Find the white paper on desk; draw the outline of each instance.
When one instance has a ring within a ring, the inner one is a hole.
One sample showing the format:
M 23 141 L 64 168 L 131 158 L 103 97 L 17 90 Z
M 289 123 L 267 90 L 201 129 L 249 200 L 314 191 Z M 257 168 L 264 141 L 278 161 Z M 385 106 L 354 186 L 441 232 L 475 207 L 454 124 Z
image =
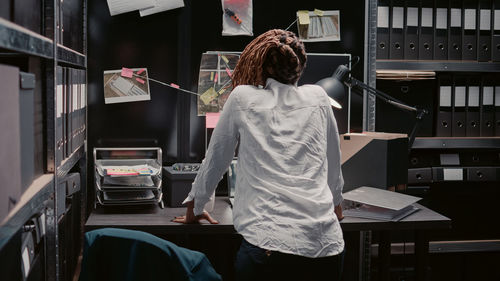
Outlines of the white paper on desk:
M 132 11 L 144 9 L 149 8 L 151 8 L 155 6 L 155 0 L 107 0 L 107 1 L 111 16 L 129 12 Z
M 386 190 L 377 188 L 368 187 L 364 186 L 350 191 L 343 194 L 344 199 L 365 204 L 389 209 L 394 210 L 400 210 L 420 200 L 421 198 Z
M 184 1 L 182 0 L 154 0 L 155 4 L 154 7 L 140 10 L 140 16 L 142 17 L 161 12 L 168 10 L 184 7 Z

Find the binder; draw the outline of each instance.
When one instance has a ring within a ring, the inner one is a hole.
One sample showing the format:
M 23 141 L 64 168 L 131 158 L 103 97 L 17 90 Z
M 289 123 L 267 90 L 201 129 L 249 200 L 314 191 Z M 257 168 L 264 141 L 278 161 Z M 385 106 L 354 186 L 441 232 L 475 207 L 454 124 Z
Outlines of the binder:
M 463 15 L 463 33 L 462 56 L 462 60 L 477 60 L 477 34 L 476 27 L 477 5 L 477 0 L 464 0 Z
M 431 0 L 422 0 L 420 10 L 419 33 L 420 34 L 418 51 L 419 49 L 419 60 L 433 60 L 433 36 L 434 31 L 433 16 L 433 12 L 434 2 Z
M 479 0 L 479 33 L 477 51 L 478 61 L 482 61 L 486 62 L 491 60 L 491 31 L 492 23 L 491 19 L 492 11 L 492 4 L 490 0 Z
M 71 135 L 72 141 L 71 152 L 74 152 L 79 147 L 77 135 L 78 127 L 78 113 L 79 115 L 78 106 L 78 94 L 79 96 L 78 89 L 78 84 L 79 82 L 77 69 L 71 69 L 72 79 L 72 113 L 73 115 L 71 119 L 72 127 Z
M 449 32 L 448 55 L 448 60 L 462 60 L 462 53 L 461 49 L 462 43 L 462 17 L 461 0 L 450 0 L 450 11 L 449 19 L 450 17 L 449 26 Z
M 414 0 L 415 1 L 407 1 L 406 14 L 406 21 L 404 39 L 405 43 L 404 44 L 404 60 L 418 60 L 418 43 L 419 39 L 418 32 L 418 24 L 419 14 L 418 1 Z
M 495 181 L 499 180 L 497 177 L 497 167 L 467 167 L 467 177 L 468 181 L 482 181 L 480 182 L 489 181 Z
M 457 78 L 454 84 L 452 99 L 453 101 L 453 107 L 452 118 L 453 122 L 452 129 L 452 137 L 461 137 L 466 136 L 466 118 L 465 114 L 466 98 L 466 88 L 465 84 L 466 84 L 464 80 L 460 78 Z
M 452 91 L 451 80 L 447 77 L 442 77 L 439 82 L 439 91 L 438 112 L 436 120 L 436 136 L 441 137 L 448 137 L 452 135 L 452 129 L 451 131 L 452 123 Z
M 67 154 L 67 144 L 68 142 L 67 137 L 67 133 L 68 125 L 67 127 L 68 111 L 68 101 L 67 72 L 67 68 L 63 66 L 62 88 L 63 86 L 63 101 L 62 122 L 63 132 L 62 137 L 63 141 L 62 142 L 62 159 L 60 160 L 64 160 L 68 155 Z
M 495 89 L 495 101 L 494 99 L 495 107 L 495 134 L 496 136 L 500 136 L 500 86 L 495 86 L 494 91 Z
M 65 68 L 66 70 L 66 79 L 65 83 L 66 93 L 66 117 L 65 122 L 66 126 L 65 137 L 66 138 L 65 145 L 65 157 L 69 157 L 71 153 L 71 125 L 72 127 L 71 120 L 72 116 L 71 112 L 72 100 L 71 76 L 71 72 L 70 68 Z
M 480 113 L 479 109 L 480 93 L 480 82 L 474 79 L 468 83 L 467 91 L 468 91 L 467 103 L 466 122 L 467 122 L 466 129 L 466 136 L 471 137 L 476 137 L 480 136 Z
M 391 16 L 391 22 L 390 37 L 389 35 L 390 40 L 389 59 L 394 59 L 399 60 L 403 59 L 404 51 L 404 37 L 403 33 L 404 23 L 404 1 L 397 1 L 393 1 L 394 6 L 391 7 L 392 11 Z
M 21 188 L 23 193 L 31 184 L 35 176 L 35 142 L 34 138 L 35 132 L 34 120 L 35 104 L 35 75 L 31 73 L 20 72 L 19 98 L 20 110 L 20 130 L 21 152 Z
M 428 167 L 424 168 L 414 168 L 408 169 L 408 184 L 416 184 L 431 183 L 432 181 L 432 168 Z
M 494 130 L 495 128 L 494 121 L 495 117 L 494 94 L 494 88 L 492 85 L 492 81 L 486 78 L 483 83 L 481 91 L 481 127 L 480 136 L 494 136 L 495 132 Z
M 493 19 L 492 45 L 491 47 L 492 53 L 492 60 L 497 62 L 500 61 L 500 0 L 495 0 L 494 4 Z
M 380 0 L 377 9 L 377 59 L 389 59 L 389 21 L 390 15 L 389 4 L 388 0 Z
M 61 162 L 63 159 L 64 135 L 63 136 L 64 130 L 64 99 L 64 90 L 63 81 L 64 71 L 62 67 L 58 66 L 56 68 L 56 79 L 57 83 L 56 90 L 56 149 L 56 167 L 59 167 Z
M 465 180 L 464 175 L 464 168 L 454 167 L 432 167 L 432 170 L 433 182 L 454 181 L 461 181 Z
M 435 20 L 435 26 L 434 49 L 434 60 L 448 60 L 448 3 L 441 1 L 436 1 Z

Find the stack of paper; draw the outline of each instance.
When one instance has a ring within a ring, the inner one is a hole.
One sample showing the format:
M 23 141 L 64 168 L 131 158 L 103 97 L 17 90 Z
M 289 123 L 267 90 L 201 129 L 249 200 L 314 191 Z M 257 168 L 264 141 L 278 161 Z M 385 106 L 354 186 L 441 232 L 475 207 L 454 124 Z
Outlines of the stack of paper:
M 347 200 L 347 206 L 342 215 L 347 216 L 382 220 L 387 221 L 398 221 L 407 216 L 419 210 L 413 205 L 411 205 L 421 199 L 421 198 L 381 189 L 363 186 L 343 194 L 344 199 Z

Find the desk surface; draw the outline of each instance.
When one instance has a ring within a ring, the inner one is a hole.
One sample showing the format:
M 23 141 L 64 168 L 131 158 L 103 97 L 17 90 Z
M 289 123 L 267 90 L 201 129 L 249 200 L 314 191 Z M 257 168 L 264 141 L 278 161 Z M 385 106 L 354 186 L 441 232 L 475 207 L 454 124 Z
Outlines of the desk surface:
M 222 197 L 216 199 L 214 211 L 210 214 L 220 222 L 216 225 L 211 225 L 204 221 L 200 224 L 191 224 L 187 225 L 183 224 L 175 223 L 171 221 L 175 216 L 180 216 L 185 214 L 185 208 L 170 208 L 166 207 L 162 209 L 155 205 L 148 208 L 128 208 L 120 207 L 106 208 L 100 207 L 93 211 L 85 225 L 86 231 L 106 227 L 116 227 L 140 230 L 153 233 L 178 234 L 228 234 L 235 233 L 232 217 L 232 209 L 227 198 Z M 342 230 L 347 231 L 388 230 L 398 230 L 435 229 L 448 228 L 452 225 L 450 219 L 419 204 L 415 204 L 420 210 L 397 222 L 391 222 L 350 217 L 345 217 L 341 222 Z

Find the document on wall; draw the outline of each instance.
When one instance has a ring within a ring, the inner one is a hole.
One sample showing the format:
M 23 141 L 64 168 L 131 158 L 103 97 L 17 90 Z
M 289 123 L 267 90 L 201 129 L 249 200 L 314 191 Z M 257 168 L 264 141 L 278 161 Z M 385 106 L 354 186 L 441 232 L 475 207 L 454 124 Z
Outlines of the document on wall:
M 155 0 L 107 0 L 107 1 L 111 16 L 112 16 L 132 11 L 146 9 L 155 7 Z
M 147 68 L 134 68 L 132 69 L 124 68 L 120 70 L 105 70 L 103 79 L 104 83 L 104 96 L 106 104 L 126 102 L 142 101 L 151 100 Z
M 155 4 L 153 8 L 149 8 L 140 10 L 140 15 L 141 17 L 146 16 L 153 14 L 158 13 L 165 11 L 182 7 L 184 7 L 184 1 L 182 0 L 155 0 Z

